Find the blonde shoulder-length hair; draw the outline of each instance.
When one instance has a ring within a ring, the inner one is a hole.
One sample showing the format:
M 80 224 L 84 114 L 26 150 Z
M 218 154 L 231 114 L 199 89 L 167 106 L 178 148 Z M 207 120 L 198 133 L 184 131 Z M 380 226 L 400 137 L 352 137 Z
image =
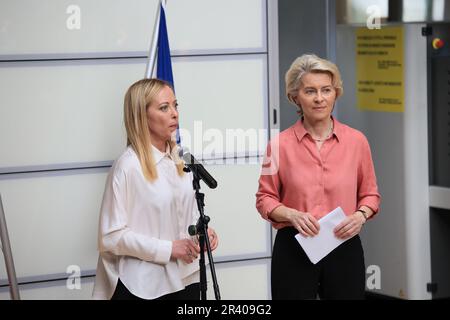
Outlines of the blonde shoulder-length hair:
M 308 73 L 326 73 L 330 75 L 332 79 L 332 84 L 336 92 L 336 99 L 343 95 L 343 86 L 340 73 L 336 65 L 330 61 L 320 58 L 313 54 L 305 54 L 295 59 L 286 74 L 285 77 L 286 95 L 289 101 L 300 108 L 299 112 L 301 113 L 301 106 L 298 105 L 295 100 L 298 94 L 303 76 Z
M 165 81 L 157 79 L 143 79 L 136 82 L 130 86 L 125 95 L 124 102 L 124 120 L 127 136 L 127 146 L 131 146 L 137 155 L 141 165 L 143 173 L 147 180 L 152 181 L 156 180 L 158 176 L 152 150 L 152 141 L 147 118 L 147 110 L 150 105 L 163 88 L 167 86 L 173 90 L 170 84 Z M 169 140 L 167 142 L 170 148 L 172 157 L 176 164 L 178 173 L 181 177 L 184 173 L 183 169 L 184 164 L 178 155 L 175 141 Z

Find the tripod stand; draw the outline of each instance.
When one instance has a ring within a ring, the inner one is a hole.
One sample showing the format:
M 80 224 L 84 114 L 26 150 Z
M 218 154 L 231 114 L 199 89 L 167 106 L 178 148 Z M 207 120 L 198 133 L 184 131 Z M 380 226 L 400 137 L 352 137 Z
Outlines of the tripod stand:
M 196 165 L 189 168 L 185 167 L 184 172 L 193 172 L 193 189 L 194 187 L 197 205 L 200 215 L 196 225 L 189 227 L 188 231 L 191 236 L 198 235 L 199 239 L 200 253 L 199 268 L 200 266 L 200 286 L 201 300 L 206 300 L 207 298 L 206 292 L 207 290 L 206 269 L 205 262 L 205 244 L 209 260 L 214 291 L 216 300 L 220 300 L 220 294 L 216 276 L 214 264 L 207 229 L 208 231 L 208 225 L 210 218 L 204 214 L 204 194 L 200 192 L 200 177 L 196 169 Z

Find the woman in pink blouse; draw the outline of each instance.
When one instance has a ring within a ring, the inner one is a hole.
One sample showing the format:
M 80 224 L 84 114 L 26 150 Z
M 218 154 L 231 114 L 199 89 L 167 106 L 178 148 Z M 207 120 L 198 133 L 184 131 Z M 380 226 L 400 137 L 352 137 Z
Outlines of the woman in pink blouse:
M 303 55 L 295 60 L 286 74 L 286 93 L 289 101 L 297 106 L 300 119 L 291 127 L 285 130 L 269 143 L 256 197 L 256 207 L 263 218 L 271 222 L 274 228 L 278 229 L 274 245 L 272 259 L 272 299 L 314 299 L 318 296 L 322 299 L 363 299 L 365 290 L 365 272 L 364 255 L 360 239 L 358 235 L 364 223 L 377 213 L 380 201 L 370 149 L 367 139 L 362 133 L 339 122 L 331 115 L 336 99 L 343 94 L 342 82 L 338 68 L 331 62 L 312 55 Z M 311 262 L 295 238 L 297 232 L 306 237 L 315 237 L 320 231 L 318 220 L 337 207 L 341 207 L 347 218 L 334 229 L 336 238 L 347 240 L 316 264 Z

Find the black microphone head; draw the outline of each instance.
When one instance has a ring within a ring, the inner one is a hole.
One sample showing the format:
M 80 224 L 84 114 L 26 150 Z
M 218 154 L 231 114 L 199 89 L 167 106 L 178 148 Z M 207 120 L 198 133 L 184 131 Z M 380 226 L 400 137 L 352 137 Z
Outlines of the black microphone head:
M 210 182 L 208 186 L 210 187 L 208 188 L 215 189 L 217 186 L 217 182 L 218 181 L 214 180 Z

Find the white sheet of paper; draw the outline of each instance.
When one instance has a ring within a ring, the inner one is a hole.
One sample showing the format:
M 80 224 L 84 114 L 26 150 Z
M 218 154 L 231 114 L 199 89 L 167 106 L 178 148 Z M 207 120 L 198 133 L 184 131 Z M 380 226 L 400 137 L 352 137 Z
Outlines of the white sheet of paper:
M 319 234 L 313 237 L 305 237 L 299 233 L 295 237 L 300 244 L 312 263 L 315 264 L 322 259 L 337 247 L 348 239 L 342 240 L 335 237 L 333 230 L 338 224 L 344 220 L 346 216 L 341 207 L 338 207 L 317 221 L 320 223 L 320 229 Z

